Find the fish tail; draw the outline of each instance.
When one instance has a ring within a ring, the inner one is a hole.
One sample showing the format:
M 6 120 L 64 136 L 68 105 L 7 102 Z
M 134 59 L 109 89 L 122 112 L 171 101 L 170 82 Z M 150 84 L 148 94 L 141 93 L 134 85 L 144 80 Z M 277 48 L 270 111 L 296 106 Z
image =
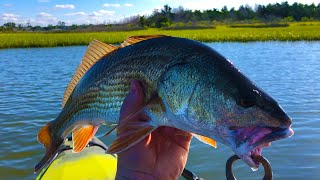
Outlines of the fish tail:
M 46 149 L 46 153 L 44 157 L 42 159 L 35 167 L 34 172 L 36 172 L 43 168 L 50 160 L 53 156 L 56 151 L 59 147 L 63 140 L 61 139 L 58 140 L 53 138 L 50 130 L 51 122 L 50 122 L 43 127 L 42 127 L 38 133 L 38 134 L 37 138 L 40 143 L 44 145 Z

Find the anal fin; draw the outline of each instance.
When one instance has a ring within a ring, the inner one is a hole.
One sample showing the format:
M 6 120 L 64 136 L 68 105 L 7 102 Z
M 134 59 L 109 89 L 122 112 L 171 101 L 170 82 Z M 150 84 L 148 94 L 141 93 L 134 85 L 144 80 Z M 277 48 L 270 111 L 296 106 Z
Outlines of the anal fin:
M 212 139 L 205 136 L 203 136 L 196 134 L 192 133 L 193 137 L 194 136 L 200 141 L 204 143 L 214 147 L 214 148 L 218 148 L 217 147 L 216 141 Z
M 98 126 L 90 125 L 85 125 L 87 126 L 83 126 L 76 129 L 72 132 L 73 146 L 73 152 L 76 153 L 81 152 L 87 145 L 92 138 L 93 138 L 99 127 Z
M 37 137 L 38 141 L 45 146 L 47 152 L 50 146 L 52 141 L 50 133 L 50 123 L 49 123 L 47 124 L 39 130 Z

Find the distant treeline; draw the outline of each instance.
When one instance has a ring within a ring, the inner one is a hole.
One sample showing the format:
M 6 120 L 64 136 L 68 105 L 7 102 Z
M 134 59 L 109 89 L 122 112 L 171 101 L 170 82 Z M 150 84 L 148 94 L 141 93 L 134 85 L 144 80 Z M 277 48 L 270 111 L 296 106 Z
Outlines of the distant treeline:
M 24 25 L 11 22 L 6 23 L 0 27 L 0 31 L 54 31 L 58 32 L 63 31 L 73 31 L 71 32 L 80 31 L 80 32 L 87 31 L 115 31 L 136 30 L 150 27 L 153 28 L 161 28 L 168 29 L 172 28 L 185 29 L 213 27 L 217 23 L 226 23 L 230 24 L 235 23 L 272 23 L 285 22 L 316 21 L 320 20 L 320 2 L 318 5 L 312 4 L 308 5 L 299 3 L 294 3 L 290 6 L 287 2 L 278 3 L 265 5 L 257 5 L 253 8 L 247 5 L 243 6 L 240 6 L 238 10 L 234 8 L 228 9 L 226 6 L 219 10 L 215 8 L 201 11 L 199 10 L 191 10 L 185 9 L 181 6 L 177 8 L 172 8 L 166 4 L 162 9 L 155 9 L 151 15 L 147 16 L 134 16 L 121 21 L 123 22 L 118 24 L 82 25 L 78 25 L 74 24 L 68 27 L 64 22 L 59 21 L 57 25 L 49 24 L 47 27 L 33 26 L 29 24 Z
M 318 5 L 312 4 L 310 5 L 298 3 L 294 3 L 290 6 L 287 1 L 280 3 L 264 5 L 257 5 L 253 8 L 247 5 L 245 6 L 240 6 L 238 10 L 234 8 L 228 9 L 225 5 L 221 10 L 217 9 L 212 9 L 200 11 L 201 10 L 194 10 L 194 11 L 185 9 L 182 7 L 172 9 L 172 8 L 166 5 L 160 10 L 154 10 L 151 16 L 147 17 L 143 16 L 139 19 L 140 26 L 157 27 L 165 27 L 169 26 L 173 23 L 178 23 L 217 22 L 227 23 L 242 22 L 248 23 L 249 22 L 263 22 L 267 23 L 272 22 L 272 23 L 281 21 L 290 22 L 297 21 L 295 22 L 305 21 L 309 21 L 320 20 L 320 2 Z

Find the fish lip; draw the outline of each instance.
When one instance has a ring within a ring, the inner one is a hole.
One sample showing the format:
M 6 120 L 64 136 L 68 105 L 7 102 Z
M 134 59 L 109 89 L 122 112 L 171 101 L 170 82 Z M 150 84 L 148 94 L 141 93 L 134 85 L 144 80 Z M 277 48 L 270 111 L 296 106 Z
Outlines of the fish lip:
M 294 132 L 291 127 L 286 128 L 268 127 L 272 132 L 264 137 L 258 141 L 252 144 L 252 145 L 254 148 L 258 147 L 267 143 L 271 143 L 271 142 L 290 137 L 294 134 Z
M 235 151 L 238 156 L 253 169 L 257 169 L 261 164 L 259 161 L 255 160 L 256 155 L 257 156 L 261 156 L 262 150 L 266 147 L 271 146 L 271 142 L 282 139 L 290 137 L 294 134 L 294 132 L 291 128 L 291 126 L 290 126 L 286 128 L 274 127 L 267 127 L 261 128 L 267 132 L 265 135 L 254 142 L 250 141 L 250 140 L 245 143 L 244 144 L 246 150 L 244 151 L 237 151 L 237 148 Z M 246 128 L 231 128 L 235 130 L 244 129 Z M 258 133 L 253 134 L 253 136 L 256 135 L 262 132 L 258 132 Z

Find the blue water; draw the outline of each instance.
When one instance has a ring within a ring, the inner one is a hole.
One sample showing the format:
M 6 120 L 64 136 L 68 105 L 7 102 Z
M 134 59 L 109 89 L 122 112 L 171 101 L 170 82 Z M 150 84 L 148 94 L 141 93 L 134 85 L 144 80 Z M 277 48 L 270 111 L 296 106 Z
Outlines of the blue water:
M 293 120 L 293 128 L 296 132 L 293 137 L 272 143 L 271 147 L 264 149 L 263 154 L 271 163 L 275 179 L 318 179 L 320 175 L 320 64 L 320 42 L 255 42 L 251 43 L 207 43 L 229 59 L 241 70 L 276 99 Z M 34 179 L 33 166 L 42 158 L 44 151 L 43 147 L 37 142 L 36 137 L 37 132 L 45 123 L 54 119 L 60 111 L 62 97 L 66 86 L 85 51 L 86 47 L 82 46 L 75 47 L 39 48 L 0 50 L 0 124 L 1 128 L 0 135 L 0 169 L 1 179 Z M 234 153 L 225 146 L 219 143 L 216 150 L 194 139 L 192 143 L 188 161 L 187 168 L 205 179 L 225 179 L 224 170 L 226 160 Z M 235 173 L 238 179 L 261 179 L 263 172 L 262 167 L 255 173 L 245 164 L 240 161 L 235 164 Z

